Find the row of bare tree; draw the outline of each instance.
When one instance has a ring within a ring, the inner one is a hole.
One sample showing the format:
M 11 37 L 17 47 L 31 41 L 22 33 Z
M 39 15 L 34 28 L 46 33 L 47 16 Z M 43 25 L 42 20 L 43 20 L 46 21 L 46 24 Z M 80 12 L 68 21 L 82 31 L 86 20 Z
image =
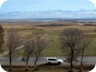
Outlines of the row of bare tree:
M 81 67 L 79 72 L 82 72 L 83 65 L 82 61 L 83 63 L 83 58 L 85 49 L 87 48 L 92 41 L 93 40 L 89 38 L 91 37 L 89 37 L 80 30 L 76 28 L 66 28 L 68 29 L 64 29 L 64 30 L 61 34 L 60 39 L 62 46 L 61 48 L 64 53 L 66 50 L 67 55 L 66 56 L 66 60 L 69 62 L 70 66 L 70 70 L 67 72 L 73 72 L 73 70 L 74 64 L 76 60 L 79 57 L 77 56 L 81 56 L 81 65 L 80 65 Z M 34 70 L 36 70 L 37 66 L 37 62 L 42 53 L 42 52 L 50 42 L 51 41 L 47 41 L 41 36 L 37 36 L 39 37 L 35 37 L 37 38 L 33 40 L 31 39 L 25 43 L 24 44 L 24 59 L 27 59 L 25 60 L 26 64 L 26 70 L 28 70 L 28 62 L 31 56 L 35 58 L 34 66 Z M 18 46 L 20 46 L 21 42 L 22 43 L 21 39 L 21 35 L 14 29 L 12 28 L 8 30 L 7 33 L 8 33 L 7 36 L 7 46 L 9 50 L 9 58 L 10 66 L 10 70 L 12 70 L 12 58 L 15 51 Z M 2 37 L 0 37 L 0 47 L 2 46 L 3 42 L 4 31 L 2 27 L 0 28 L 0 33 Z
M 26 63 L 26 69 L 28 72 L 28 63 L 30 56 L 34 57 L 35 58 L 34 65 L 34 70 L 36 70 L 37 66 L 37 62 L 39 58 L 40 57 L 42 52 L 46 46 L 47 46 L 49 42 L 46 41 L 43 37 L 39 36 L 37 36 L 36 39 L 32 40 L 33 39 L 29 39 L 29 41 L 25 42 L 24 45 L 24 57 L 23 57 Z M 7 33 L 7 46 L 9 50 L 9 59 L 10 67 L 10 71 L 12 71 L 12 58 L 14 54 L 17 47 L 19 47 L 22 41 L 21 40 L 21 35 L 19 34 L 18 33 L 15 29 L 12 28 L 8 30 Z
M 79 72 L 82 72 L 83 65 L 83 61 L 84 53 L 85 50 L 89 45 L 92 41 L 93 40 L 89 38 L 91 37 L 89 37 L 80 30 L 76 28 L 68 28 L 64 30 L 61 35 L 61 41 L 62 45 L 61 49 L 65 52 L 66 50 L 67 56 L 66 58 L 67 60 L 70 64 L 70 68 L 69 72 L 73 72 L 73 67 L 75 63 L 76 60 L 77 62 L 76 58 L 77 60 L 78 56 L 82 56 L 81 57 L 80 65 L 81 63 Z
M 25 42 L 25 46 L 24 49 L 25 47 L 24 56 L 26 60 L 25 59 L 26 65 L 26 70 L 28 70 L 28 63 L 30 56 L 34 57 L 35 58 L 34 63 L 34 71 L 37 70 L 37 62 L 42 53 L 42 52 L 46 47 L 48 45 L 49 41 L 45 41 L 44 38 L 43 38 L 39 36 L 34 40 L 31 40 L 26 43 Z

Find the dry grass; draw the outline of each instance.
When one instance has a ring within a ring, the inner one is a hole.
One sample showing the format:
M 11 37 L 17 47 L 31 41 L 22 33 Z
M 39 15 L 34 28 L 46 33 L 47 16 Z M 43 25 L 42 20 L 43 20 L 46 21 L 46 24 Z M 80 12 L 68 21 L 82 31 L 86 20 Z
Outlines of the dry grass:
M 66 72 L 70 69 L 69 66 L 70 65 L 42 65 L 38 66 L 39 70 L 35 72 Z M 24 66 L 13 66 L 13 71 L 11 72 L 32 72 L 32 71 L 34 68 L 34 66 L 29 66 L 29 71 L 25 71 L 26 67 Z M 87 72 L 93 69 L 94 65 L 86 65 L 85 67 L 84 65 L 83 72 Z M 74 66 L 74 70 L 73 68 L 74 72 L 78 72 L 79 70 L 79 66 Z M 2 66 L 4 70 L 5 69 L 7 72 L 9 70 L 9 66 Z
M 59 38 L 62 31 L 63 30 L 67 28 L 78 28 L 84 32 L 84 33 L 88 35 L 92 38 L 94 38 L 94 43 L 89 47 L 91 48 L 88 48 L 85 52 L 86 55 L 96 55 L 96 51 L 95 53 L 96 47 L 95 45 L 96 41 L 96 34 L 95 29 L 96 31 L 96 26 L 85 26 L 79 25 L 73 24 L 75 25 L 61 26 L 53 26 L 39 27 L 34 25 L 37 24 L 35 25 L 40 24 L 49 24 L 47 21 L 47 23 L 45 22 L 41 23 L 43 22 L 39 22 L 35 23 L 37 22 L 34 22 L 30 23 L 32 22 L 28 23 L 30 22 L 23 23 L 23 22 L 21 23 L 17 22 L 19 23 L 14 22 L 16 23 L 12 23 L 8 22 L 10 23 L 1 23 L 5 31 L 5 38 L 4 36 L 5 40 L 5 44 L 6 43 L 7 35 L 7 30 L 10 28 L 15 28 L 22 37 L 22 40 L 25 41 L 31 38 L 33 38 L 40 34 L 47 34 L 46 38 L 49 39 L 53 39 L 53 42 L 49 44 L 47 48 L 43 54 L 43 56 L 61 56 L 64 54 L 61 54 L 60 47 L 60 43 Z M 8 50 L 7 49 L 6 45 L 3 46 L 5 46 L 4 50 Z M 17 54 L 19 54 L 18 52 Z M 21 53 L 20 55 L 22 55 Z M 58 22 L 57 23 L 58 25 Z

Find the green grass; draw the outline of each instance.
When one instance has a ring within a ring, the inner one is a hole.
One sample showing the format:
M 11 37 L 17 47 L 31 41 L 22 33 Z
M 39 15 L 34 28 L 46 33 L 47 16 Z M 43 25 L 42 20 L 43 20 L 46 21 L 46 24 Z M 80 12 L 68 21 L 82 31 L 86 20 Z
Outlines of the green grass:
M 58 39 L 54 39 L 53 42 L 52 42 L 47 46 L 43 52 L 44 52 L 43 55 L 46 56 L 62 56 L 62 52 L 60 48 L 60 45 L 58 45 L 59 43 Z
M 49 39 L 52 39 L 53 41 L 49 43 L 47 47 L 46 47 L 42 53 L 42 56 L 50 56 L 55 57 L 53 56 L 59 57 L 67 54 L 64 54 L 67 52 L 62 52 L 61 48 L 60 39 L 60 35 L 61 31 L 55 31 L 57 30 L 53 31 L 45 31 L 41 30 L 41 31 L 36 30 L 32 30 L 38 34 L 41 33 L 45 32 L 43 33 L 47 33 L 47 36 L 45 36 Z M 84 54 L 87 55 L 96 55 L 96 44 L 95 46 L 96 41 L 94 37 L 92 36 L 94 39 L 94 40 L 90 45 L 88 48 L 87 47 Z M 18 51 L 17 54 L 18 56 L 22 56 L 23 54 L 23 50 L 25 49 L 22 49 Z
M 48 44 L 48 45 L 44 50 L 42 54 L 44 55 L 42 56 L 62 56 L 66 54 L 64 52 L 62 53 L 60 41 L 60 35 L 62 31 L 63 30 L 57 30 L 59 29 L 55 30 L 46 30 L 46 27 L 44 31 L 44 29 L 30 28 L 23 29 L 25 28 L 21 29 L 20 29 L 17 31 L 23 34 L 25 34 L 23 38 L 24 40 L 28 39 L 28 38 L 26 34 L 26 32 L 29 32 L 30 31 L 29 35 L 31 32 L 35 35 L 32 36 L 37 36 L 39 34 L 44 34 L 42 35 L 46 34 L 48 35 L 44 38 L 48 38 L 50 40 L 51 39 L 54 41 Z M 86 49 L 84 54 L 87 55 L 96 55 L 96 43 L 95 45 L 96 41 L 96 36 L 95 32 L 91 34 L 91 32 L 87 31 L 89 32 L 85 31 L 87 32 L 85 33 L 89 33 L 87 34 L 91 36 L 89 37 L 94 39 L 94 42 L 87 48 Z M 23 54 L 23 50 L 25 49 L 22 49 L 17 52 L 15 53 L 19 55 L 16 56 L 22 56 Z

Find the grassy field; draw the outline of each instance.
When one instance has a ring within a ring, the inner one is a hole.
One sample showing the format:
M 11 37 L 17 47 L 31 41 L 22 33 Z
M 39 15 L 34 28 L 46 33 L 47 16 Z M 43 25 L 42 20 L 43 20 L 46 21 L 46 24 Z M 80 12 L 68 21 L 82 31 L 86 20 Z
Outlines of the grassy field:
M 7 30 L 10 28 L 15 28 L 22 37 L 22 41 L 25 41 L 31 38 L 37 37 L 36 36 L 41 34 L 41 35 L 45 36 L 45 38 L 50 40 L 51 38 L 52 40 L 52 42 L 48 44 L 48 45 L 43 52 L 43 54 L 41 55 L 46 56 L 62 56 L 66 54 L 61 52 L 63 51 L 60 49 L 61 45 L 60 40 L 60 35 L 63 30 L 67 28 L 77 28 L 81 30 L 86 34 L 90 36 L 90 38 L 94 39 L 90 46 L 85 50 L 85 55 L 96 55 L 96 43 L 95 45 L 96 41 L 96 34 L 95 29 L 96 31 L 96 26 L 89 26 L 79 25 L 73 24 L 75 25 L 61 26 L 42 26 L 44 27 L 40 26 L 35 26 L 34 24 L 30 23 L 23 23 L 25 24 L 21 23 L 2 23 L 2 25 L 5 31 L 5 38 L 4 36 L 5 40 L 4 48 L 5 52 L 7 50 L 6 43 Z M 23 48 L 21 49 L 17 52 L 16 51 L 17 56 L 22 56 L 23 50 Z

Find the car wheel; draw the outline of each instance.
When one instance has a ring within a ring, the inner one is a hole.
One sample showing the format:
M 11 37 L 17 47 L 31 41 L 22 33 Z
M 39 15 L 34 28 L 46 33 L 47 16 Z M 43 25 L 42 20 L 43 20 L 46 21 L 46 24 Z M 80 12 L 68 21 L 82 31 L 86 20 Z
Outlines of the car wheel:
M 51 62 L 48 62 L 48 64 L 51 64 Z
M 61 63 L 62 62 L 58 62 L 59 66 Z

